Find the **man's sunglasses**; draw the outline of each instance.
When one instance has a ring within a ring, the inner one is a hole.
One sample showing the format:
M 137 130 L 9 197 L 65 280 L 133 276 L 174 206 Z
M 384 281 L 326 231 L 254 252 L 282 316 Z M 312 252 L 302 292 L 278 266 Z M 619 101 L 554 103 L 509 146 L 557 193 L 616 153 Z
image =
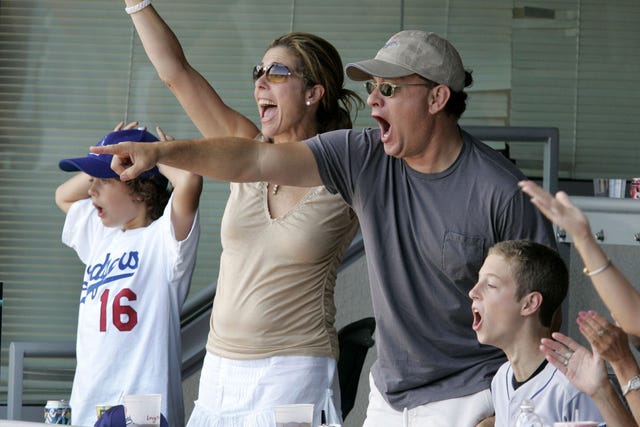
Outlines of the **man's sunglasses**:
M 395 93 L 396 88 L 400 87 L 415 86 L 422 86 L 431 87 L 435 86 L 431 83 L 425 83 L 403 84 L 395 84 L 387 82 L 383 82 L 377 83 L 371 80 L 364 83 L 367 93 L 371 94 L 377 87 L 381 95 L 385 97 L 393 97 Z
M 255 81 L 260 78 L 264 74 L 266 74 L 266 78 L 268 82 L 273 83 L 283 83 L 288 78 L 297 74 L 293 72 L 287 67 L 288 66 L 275 62 L 267 66 L 265 66 L 260 64 L 253 67 L 253 80 Z

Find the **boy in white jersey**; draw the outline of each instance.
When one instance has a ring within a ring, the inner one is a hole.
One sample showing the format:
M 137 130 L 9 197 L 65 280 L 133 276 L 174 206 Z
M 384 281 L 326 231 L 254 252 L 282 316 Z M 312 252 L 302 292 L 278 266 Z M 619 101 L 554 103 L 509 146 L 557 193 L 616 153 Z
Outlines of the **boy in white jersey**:
M 603 421 L 599 411 L 590 397 L 576 389 L 560 371 L 546 361 L 545 355 L 540 349 L 541 339 L 550 337 L 552 332 L 552 320 L 567 293 L 568 285 L 568 272 L 562 259 L 556 251 L 541 244 L 526 240 L 502 241 L 492 246 L 480 270 L 478 282 L 468 294 L 472 299 L 473 327 L 480 343 L 494 346 L 503 350 L 509 360 L 500 367 L 492 381 L 491 390 L 495 413 L 495 427 L 512 427 L 516 422 L 521 402 L 525 399 L 533 400 L 535 407 L 535 412 L 550 424 L 561 421 L 574 421 L 577 413 L 581 420 Z
M 70 402 L 74 426 L 93 426 L 96 421 L 96 404 L 116 405 L 123 394 L 161 393 L 163 413 L 172 427 L 184 426 L 181 369 L 180 312 L 189 289 L 200 231 L 197 213 L 203 178 L 192 173 L 161 165 L 147 171 L 136 180 L 124 183 L 110 167 L 112 156 L 90 154 L 85 157 L 62 160 L 59 165 L 63 171 L 80 171 L 56 189 L 56 204 L 66 215 L 62 238 L 63 242 L 74 249 L 85 266 L 79 311 L 76 349 L 77 363 Z M 121 131 L 122 123 L 97 144 L 108 145 L 133 139 L 151 143 L 159 139 L 144 129 L 131 129 L 138 124 L 134 122 Z M 169 190 L 167 178 L 174 189 Z M 165 139 L 163 132 L 158 128 L 159 134 Z

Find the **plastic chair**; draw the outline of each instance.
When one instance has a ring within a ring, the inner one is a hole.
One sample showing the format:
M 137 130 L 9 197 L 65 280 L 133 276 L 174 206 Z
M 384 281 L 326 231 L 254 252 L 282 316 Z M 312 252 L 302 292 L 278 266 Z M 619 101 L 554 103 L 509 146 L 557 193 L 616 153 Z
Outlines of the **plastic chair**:
M 338 337 L 340 354 L 338 362 L 338 369 L 341 398 L 342 415 L 344 420 L 354 406 L 360 377 L 364 362 L 368 351 L 374 344 L 373 334 L 376 326 L 374 317 L 367 317 L 351 323 L 345 326 L 338 331 Z

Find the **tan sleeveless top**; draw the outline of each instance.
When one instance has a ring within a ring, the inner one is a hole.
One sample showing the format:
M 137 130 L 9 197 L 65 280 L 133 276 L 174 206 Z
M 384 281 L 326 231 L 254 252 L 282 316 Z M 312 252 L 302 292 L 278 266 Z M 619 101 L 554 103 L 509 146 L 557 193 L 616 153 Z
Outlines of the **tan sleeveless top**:
M 221 238 L 223 250 L 220 262 L 220 270 L 210 323 L 207 351 L 223 357 L 238 359 L 254 359 L 280 355 L 297 355 L 338 357 L 337 335 L 334 325 L 335 316 L 334 291 L 337 268 L 340 264 L 343 253 L 351 242 L 358 228 L 356 216 L 339 195 L 332 195 L 323 187 L 314 187 L 286 214 L 279 218 L 271 218 L 267 202 L 267 183 L 233 183 L 221 224 Z

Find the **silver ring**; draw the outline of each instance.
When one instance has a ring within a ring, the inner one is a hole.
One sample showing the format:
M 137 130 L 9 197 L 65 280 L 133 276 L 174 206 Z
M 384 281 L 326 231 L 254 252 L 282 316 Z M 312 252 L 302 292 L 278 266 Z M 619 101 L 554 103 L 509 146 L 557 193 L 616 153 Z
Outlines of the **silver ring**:
M 604 329 L 600 329 L 598 332 L 598 336 L 602 337 L 606 332 L 606 330 Z
M 565 367 L 568 365 L 569 361 L 568 359 L 565 359 L 563 363 Z
M 568 360 L 572 357 L 573 353 L 573 351 L 569 350 L 566 354 L 565 358 Z

